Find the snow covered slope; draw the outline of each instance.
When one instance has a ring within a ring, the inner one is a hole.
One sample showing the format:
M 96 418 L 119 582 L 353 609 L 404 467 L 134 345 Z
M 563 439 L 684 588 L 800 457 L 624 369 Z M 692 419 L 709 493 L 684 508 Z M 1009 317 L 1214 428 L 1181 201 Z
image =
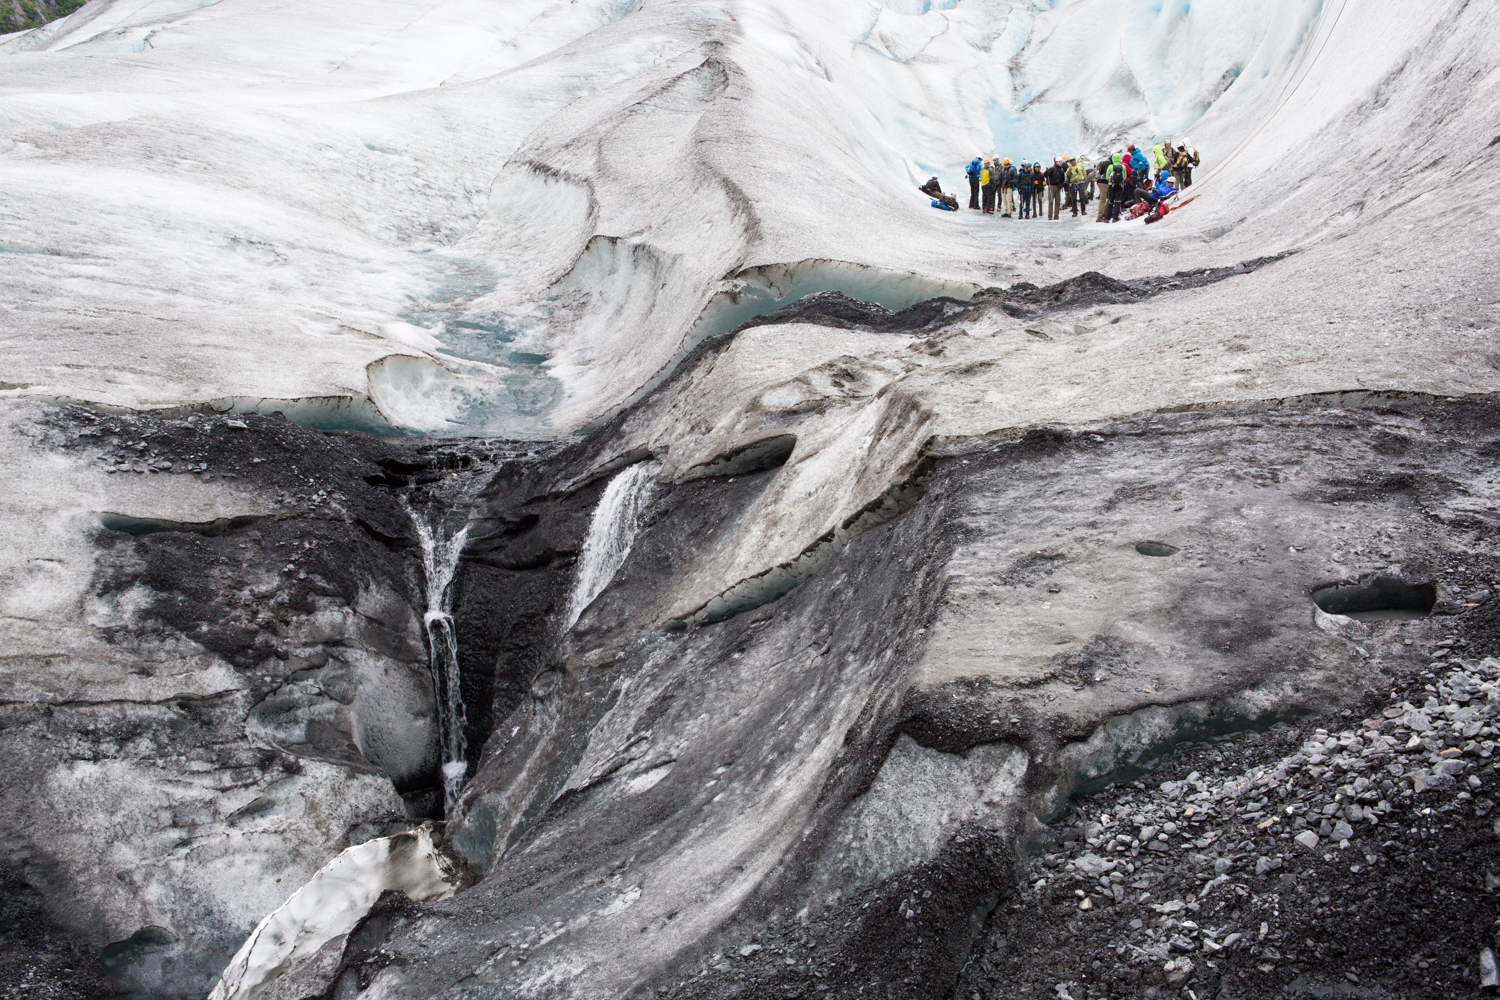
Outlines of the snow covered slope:
M 1031 253 L 999 254 L 961 221 L 937 217 L 909 186 L 932 169 L 956 185 L 956 166 L 978 152 L 1038 156 L 1181 128 L 1211 106 L 1232 124 L 1219 138 L 1237 138 L 1254 124 L 1241 112 L 1284 83 L 1323 9 L 1315 0 L 1246 5 L 1230 0 L 1164 6 L 1139 0 L 795 3 L 784 0 L 623 0 L 415 3 L 408 0 L 289 6 L 264 0 L 96 0 L 74 15 L 0 43 L 0 183 L 9 194 L 1 266 L 8 393 L 137 408 L 281 409 L 304 423 L 429 431 L 553 433 L 594 421 L 646 389 L 708 328 L 699 316 L 726 294 L 760 312 L 791 295 L 834 288 L 897 307 L 939 293 L 965 296 L 1005 275 L 1036 276 Z M 754 267 L 798 265 L 796 287 L 778 287 Z

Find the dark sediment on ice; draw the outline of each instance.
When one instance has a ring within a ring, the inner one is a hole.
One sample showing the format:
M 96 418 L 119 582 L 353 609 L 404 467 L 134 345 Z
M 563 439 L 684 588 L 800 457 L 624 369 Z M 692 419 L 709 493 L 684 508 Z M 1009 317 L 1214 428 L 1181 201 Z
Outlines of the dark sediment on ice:
M 1354 972 L 1362 984 L 1462 996 L 1466 972 L 1423 978 L 1364 958 L 1312 899 L 1371 886 L 1313 865 L 1304 873 L 1311 895 L 1283 896 L 1281 935 L 1327 939 L 1285 960 L 1231 949 L 1213 971 L 1191 932 L 1193 973 L 1118 953 L 1120 922 L 1145 903 L 1040 894 L 1031 850 L 1076 820 L 1066 796 L 1158 768 L 1166 776 L 1206 766 L 1175 744 L 1207 740 L 1225 772 L 1322 714 L 1421 687 L 1426 653 L 1451 632 L 1469 660 L 1494 651 L 1496 561 L 1484 546 L 1496 516 L 1465 498 L 1495 467 L 1494 403 L 1406 401 L 1354 411 L 1309 403 L 1142 416 L 1079 432 L 1046 429 L 922 464 L 913 505 L 867 532 L 782 598 L 718 623 L 671 631 L 664 615 L 684 566 L 722 540 L 779 472 L 748 463 L 655 489 L 628 559 L 569 633 L 559 621 L 607 474 L 581 477 L 609 448 L 602 434 L 554 450 L 495 442 L 417 442 L 302 430 L 275 418 L 159 420 L 60 410 L 37 432 L 55 448 L 99 450 L 122 474 L 225 477 L 272 500 L 250 520 L 148 519 L 122 509 L 97 529 L 96 600 L 130 596 L 133 613 L 104 628 L 120 649 L 191 641 L 244 677 L 236 694 L 177 705 L 169 722 L 151 705 L 84 708 L 6 706 L 9 796 L 38 794 L 27 778 L 81 759 L 101 767 L 133 759 L 140 735 L 202 766 L 302 782 L 314 764 L 392 782 L 405 796 L 405 813 L 369 814 L 346 832 L 354 840 L 397 829 L 432 810 L 437 780 L 430 748 L 370 738 L 381 724 L 359 697 L 396 705 L 412 695 L 392 678 L 425 676 L 415 538 L 400 497 L 437 515 L 458 496 L 475 506 L 454 597 L 474 774 L 449 831 L 448 849 L 485 874 L 452 900 L 382 911 L 337 963 L 306 972 L 305 995 L 375 980 L 398 994 L 531 990 L 679 996 L 1007 996 L 1018 955 L 1047 940 L 1059 963 L 1025 973 L 1036 986 L 1076 983 L 1075 1000 L 1151 989 L 1254 990 Z M 65 871 L 69 890 L 46 897 L 47 917 L 87 955 L 115 945 L 109 974 L 131 983 L 163 955 L 199 979 L 240 943 L 226 925 L 90 934 L 92 877 L 36 831 L 13 825 L 6 836 L 28 848 L 15 877 L 40 889 Z M 1316 619 L 1318 590 L 1380 575 L 1435 594 L 1430 617 L 1409 623 Z M 1465 853 L 1383 852 L 1459 893 L 1465 857 L 1491 850 L 1477 792 L 1417 842 L 1462 845 Z M 964 621 L 1021 620 L 1047 607 L 1067 612 L 1067 645 L 976 661 L 962 652 Z M 1461 908 L 1442 920 L 1408 921 L 1401 942 L 1446 970 L 1489 931 Z M 1131 610 L 1131 631 L 1094 623 L 1089 607 L 1119 579 L 1153 600 Z M 211 837 L 247 821 L 181 814 L 165 822 L 178 836 Z M 1337 553 L 1373 552 L 1335 580 L 1305 550 L 1337 542 Z M 312 681 L 349 699 L 278 701 Z M 19 963 L 62 989 L 63 973 L 40 958 Z M 584 977 L 559 986 L 547 968 L 577 960 Z M 1192 859 L 1154 877 L 1173 886 L 1200 867 Z M 1228 732 L 1270 729 L 1269 737 L 1213 743 Z M 1379 888 L 1371 906 L 1397 908 L 1395 894 Z M 1238 920 L 1258 934 L 1251 899 Z

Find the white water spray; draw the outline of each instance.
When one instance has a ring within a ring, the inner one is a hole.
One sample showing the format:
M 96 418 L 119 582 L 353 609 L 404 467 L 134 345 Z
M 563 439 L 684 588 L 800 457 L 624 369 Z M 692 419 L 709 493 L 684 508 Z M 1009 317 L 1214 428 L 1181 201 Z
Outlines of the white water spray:
M 593 514 L 588 535 L 578 562 L 578 570 L 568 607 L 565 629 L 572 627 L 587 607 L 608 585 L 629 553 L 640 525 L 640 518 L 654 490 L 655 463 L 637 463 L 617 474 L 607 486 Z
M 468 523 L 451 536 L 444 536 L 440 525 L 436 530 L 408 506 L 407 510 L 421 544 L 426 590 L 426 609 L 424 623 L 428 644 L 429 664 L 438 711 L 444 794 L 444 816 L 450 813 L 466 776 L 465 707 L 461 695 L 457 640 L 451 610 L 450 588 L 469 530 Z

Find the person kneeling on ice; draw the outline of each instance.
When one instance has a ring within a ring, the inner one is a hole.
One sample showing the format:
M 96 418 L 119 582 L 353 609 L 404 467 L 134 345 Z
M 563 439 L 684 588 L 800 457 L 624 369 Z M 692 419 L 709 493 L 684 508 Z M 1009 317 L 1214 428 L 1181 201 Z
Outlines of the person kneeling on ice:
M 944 194 L 941 189 L 938 178 L 933 176 L 918 189 L 931 198 L 931 207 L 952 211 L 958 211 L 959 205 L 956 198 L 951 195 Z
M 1164 168 L 1158 175 L 1158 182 L 1152 192 L 1155 200 L 1152 209 L 1147 215 L 1145 220 L 1147 224 L 1156 222 L 1163 216 L 1169 213 L 1168 200 L 1177 194 L 1177 190 L 1168 176 L 1167 172 Z

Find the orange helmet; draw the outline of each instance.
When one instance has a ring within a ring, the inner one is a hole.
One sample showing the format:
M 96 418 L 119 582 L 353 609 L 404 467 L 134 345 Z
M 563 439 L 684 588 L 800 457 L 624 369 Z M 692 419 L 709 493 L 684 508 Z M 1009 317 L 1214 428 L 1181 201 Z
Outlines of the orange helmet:
M 1008 158 L 1007 158 L 1003 161 L 1003 165 L 1009 165 L 1012 161 Z

